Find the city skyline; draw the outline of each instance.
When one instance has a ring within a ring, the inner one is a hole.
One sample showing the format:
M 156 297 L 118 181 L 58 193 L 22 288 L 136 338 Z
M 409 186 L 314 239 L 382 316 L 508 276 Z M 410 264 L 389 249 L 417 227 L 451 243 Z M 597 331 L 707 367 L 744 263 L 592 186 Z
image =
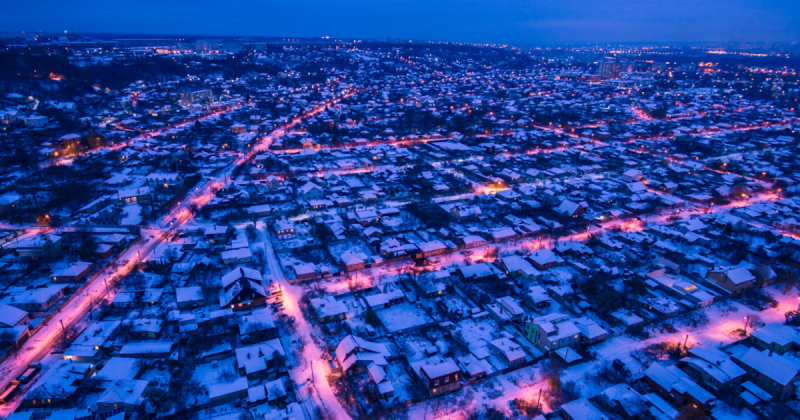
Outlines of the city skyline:
M 372 39 L 394 38 L 477 43 L 509 44 L 521 46 L 586 43 L 707 43 L 726 42 L 763 43 L 792 43 L 800 39 L 800 26 L 792 23 L 800 20 L 800 4 L 788 1 L 760 2 L 741 0 L 727 1 L 713 0 L 693 2 L 683 0 L 667 3 L 636 3 L 627 1 L 593 2 L 578 0 L 559 2 L 524 2 L 511 1 L 487 2 L 478 0 L 425 2 L 419 1 L 387 2 L 346 1 L 333 3 L 311 0 L 299 2 L 234 2 L 221 9 L 211 1 L 127 2 L 104 3 L 92 0 L 81 2 L 56 14 L 35 13 L 37 8 L 60 7 L 58 2 L 46 1 L 33 5 L 21 2 L 9 4 L 0 24 L 7 31 L 25 31 L 158 34 L 168 35 L 313 37 L 324 36 Z

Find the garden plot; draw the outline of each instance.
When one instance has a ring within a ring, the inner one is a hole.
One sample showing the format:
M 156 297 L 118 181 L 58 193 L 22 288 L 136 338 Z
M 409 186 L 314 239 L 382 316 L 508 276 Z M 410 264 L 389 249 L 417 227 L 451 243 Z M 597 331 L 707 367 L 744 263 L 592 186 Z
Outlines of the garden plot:
M 415 307 L 408 302 L 396 305 L 377 311 L 377 315 L 383 325 L 390 333 L 394 333 L 423 326 L 434 322 L 423 309 Z
M 353 239 L 334 244 L 328 244 L 328 250 L 330 255 L 338 261 L 341 260 L 341 256 L 347 251 L 357 254 L 363 254 L 368 258 L 372 256 L 372 252 L 367 244 L 362 241 L 357 239 Z M 367 264 L 369 261 L 365 261 Z
M 420 229 L 424 227 L 418 219 L 410 213 L 402 210 L 399 215 L 385 217 L 381 219 L 381 226 L 385 233 L 392 233 L 401 232 Z
M 123 214 L 125 215 L 120 221 L 120 225 L 127 226 L 133 225 L 137 225 L 142 222 L 141 211 L 141 207 L 137 204 L 128 204 L 123 207 Z

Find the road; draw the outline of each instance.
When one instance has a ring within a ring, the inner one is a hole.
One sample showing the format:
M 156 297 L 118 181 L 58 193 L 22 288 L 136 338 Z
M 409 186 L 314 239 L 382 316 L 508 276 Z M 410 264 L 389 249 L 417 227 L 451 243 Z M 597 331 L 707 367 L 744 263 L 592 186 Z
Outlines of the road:
M 130 138 L 126 141 L 107 146 L 89 150 L 78 156 L 69 156 L 47 161 L 40 164 L 40 168 L 45 168 L 50 166 L 69 165 L 78 157 L 97 153 L 103 150 L 118 150 L 128 146 L 136 141 L 143 140 L 157 136 L 166 131 L 173 129 L 185 127 L 198 121 L 201 121 L 235 111 L 241 108 L 241 105 L 231 106 L 227 111 L 219 111 L 202 116 L 195 119 L 163 128 L 163 129 L 151 132 L 146 135 L 140 134 Z
M 261 223 L 258 229 L 263 238 L 267 263 L 272 280 L 280 284 L 283 289 L 283 306 L 287 315 L 295 318 L 296 331 L 293 335 L 303 337 L 306 342 L 299 366 L 294 366 L 290 373 L 292 378 L 299 388 L 299 396 L 304 402 L 309 401 L 307 397 L 315 398 L 320 403 L 319 407 L 326 409 L 338 419 L 350 419 L 349 415 L 344 409 L 334 394 L 327 380 L 328 370 L 324 352 L 320 348 L 314 341 L 314 337 L 323 337 L 322 332 L 305 318 L 299 306 L 300 301 L 304 295 L 304 288 L 290 284 L 285 277 L 276 256 L 265 224 Z M 309 387 L 313 387 L 316 392 L 311 392 Z M 309 384 L 313 372 L 313 382 Z

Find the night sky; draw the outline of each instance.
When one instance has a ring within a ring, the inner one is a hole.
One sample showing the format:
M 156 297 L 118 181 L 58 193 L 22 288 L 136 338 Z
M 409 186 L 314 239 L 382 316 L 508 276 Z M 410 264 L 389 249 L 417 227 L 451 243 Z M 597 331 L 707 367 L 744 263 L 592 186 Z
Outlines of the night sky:
M 86 32 L 304 37 L 325 36 L 384 39 L 388 36 L 395 38 L 497 43 L 529 45 L 593 42 L 794 42 L 800 40 L 800 0 L 479 0 L 177 0 L 39 0 L 5 2 L 0 19 L 0 31 L 27 30 Z

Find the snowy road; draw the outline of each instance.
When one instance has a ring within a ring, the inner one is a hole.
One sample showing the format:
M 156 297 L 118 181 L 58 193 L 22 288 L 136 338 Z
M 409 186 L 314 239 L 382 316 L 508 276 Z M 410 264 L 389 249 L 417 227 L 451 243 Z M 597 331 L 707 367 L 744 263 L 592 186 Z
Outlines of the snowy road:
M 294 317 L 296 329 L 295 336 L 304 337 L 306 344 L 302 356 L 302 362 L 291 370 L 291 377 L 298 386 L 304 402 L 309 401 L 305 398 L 311 396 L 323 408 L 328 410 L 338 419 L 350 419 L 349 415 L 344 409 L 334 394 L 326 378 L 328 374 L 327 362 L 324 358 L 324 352 L 314 343 L 314 336 L 323 337 L 322 332 L 315 326 L 306 320 L 298 305 L 304 294 L 303 287 L 291 285 L 284 276 L 276 257 L 265 223 L 259 223 L 259 231 L 264 241 L 267 264 L 271 278 L 283 287 L 283 307 L 287 314 Z M 310 395 L 309 386 L 311 386 L 317 391 Z M 307 385 L 312 377 L 313 368 L 313 385 Z

